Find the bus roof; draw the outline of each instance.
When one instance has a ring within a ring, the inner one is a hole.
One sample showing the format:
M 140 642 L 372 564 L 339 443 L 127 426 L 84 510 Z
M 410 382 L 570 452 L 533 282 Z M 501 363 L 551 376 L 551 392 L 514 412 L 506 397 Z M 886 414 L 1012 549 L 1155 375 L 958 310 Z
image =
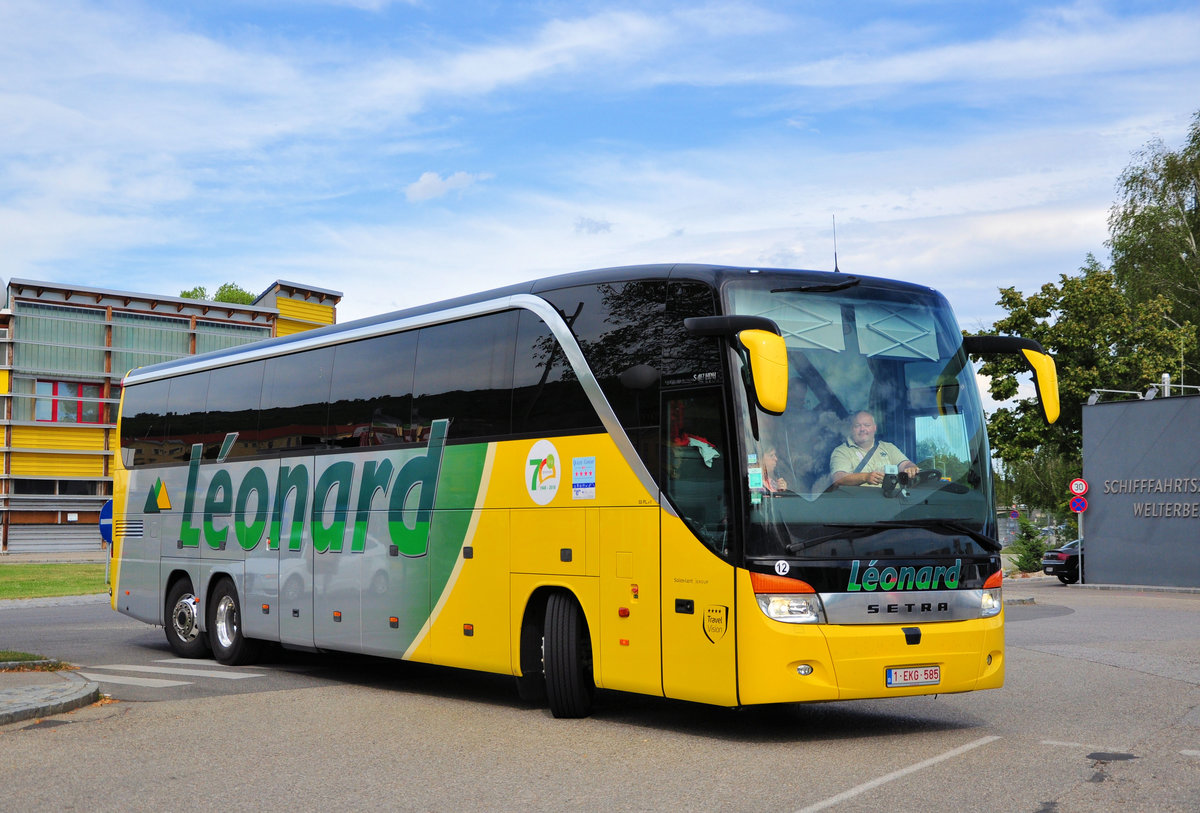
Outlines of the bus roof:
M 816 270 L 665 263 L 605 268 L 556 275 L 324 327 L 282 337 L 272 338 L 198 355 L 189 356 L 133 370 L 126 374 L 123 385 L 169 377 L 256 359 L 282 355 L 303 349 L 336 344 L 407 328 L 406 323 L 434 314 L 456 312 L 482 303 L 499 302 L 521 295 L 532 295 L 576 286 L 650 280 L 695 281 L 707 283 L 718 289 L 729 278 L 741 279 L 751 274 L 785 274 L 802 284 L 829 284 L 852 279 L 885 288 L 930 290 L 925 286 L 882 278 Z

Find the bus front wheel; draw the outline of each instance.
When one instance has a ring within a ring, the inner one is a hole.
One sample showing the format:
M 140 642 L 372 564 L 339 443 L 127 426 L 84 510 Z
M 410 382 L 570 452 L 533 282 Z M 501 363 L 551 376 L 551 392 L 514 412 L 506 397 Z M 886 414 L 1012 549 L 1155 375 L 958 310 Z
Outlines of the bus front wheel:
M 594 690 L 592 652 L 586 621 L 579 606 L 570 595 L 556 592 L 547 598 L 544 634 L 544 663 L 547 697 L 552 715 L 557 718 L 573 718 L 584 717 L 590 712 Z
M 165 607 L 167 614 L 165 625 L 166 638 L 172 650 L 179 656 L 185 658 L 200 658 L 209 654 L 208 641 L 199 628 L 199 602 L 193 591 L 191 583 L 187 578 L 181 578 L 173 583 L 166 596 Z
M 225 665 L 238 665 L 251 663 L 258 658 L 262 642 L 246 638 L 242 633 L 241 610 L 236 590 L 231 580 L 223 578 L 214 586 L 209 605 L 208 629 L 211 646 L 215 660 Z

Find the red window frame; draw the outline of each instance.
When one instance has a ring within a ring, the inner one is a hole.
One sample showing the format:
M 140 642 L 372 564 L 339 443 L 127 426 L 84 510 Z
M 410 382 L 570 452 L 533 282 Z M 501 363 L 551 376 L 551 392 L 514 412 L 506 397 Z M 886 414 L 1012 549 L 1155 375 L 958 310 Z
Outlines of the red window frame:
M 38 380 L 35 386 L 35 403 L 34 416 L 36 421 L 50 423 L 103 424 L 104 404 L 96 400 L 103 395 L 102 385 L 92 382 L 85 382 Z M 85 411 L 94 407 L 94 414 L 85 419 Z M 49 414 L 45 417 L 44 406 L 49 403 Z M 49 384 L 49 392 L 45 391 L 45 386 Z M 85 388 L 91 390 L 85 393 Z

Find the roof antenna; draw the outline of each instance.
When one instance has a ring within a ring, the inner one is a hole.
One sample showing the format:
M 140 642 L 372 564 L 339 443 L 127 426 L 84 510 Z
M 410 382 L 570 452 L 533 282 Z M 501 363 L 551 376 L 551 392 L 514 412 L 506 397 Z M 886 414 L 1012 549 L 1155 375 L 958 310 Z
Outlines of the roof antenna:
M 840 270 L 838 266 L 837 251 L 836 222 L 836 214 L 832 215 L 833 225 L 834 256 L 835 260 L 835 267 L 833 271 L 835 273 L 840 273 Z

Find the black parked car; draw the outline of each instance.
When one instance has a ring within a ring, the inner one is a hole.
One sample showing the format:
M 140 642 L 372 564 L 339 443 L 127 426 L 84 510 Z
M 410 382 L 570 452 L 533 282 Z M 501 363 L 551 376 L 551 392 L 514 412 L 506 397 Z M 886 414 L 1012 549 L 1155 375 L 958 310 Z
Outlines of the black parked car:
M 1043 571 L 1046 575 L 1055 575 L 1064 585 L 1078 583 L 1080 576 L 1080 552 L 1082 540 L 1076 539 L 1056 549 L 1048 551 L 1042 557 Z

